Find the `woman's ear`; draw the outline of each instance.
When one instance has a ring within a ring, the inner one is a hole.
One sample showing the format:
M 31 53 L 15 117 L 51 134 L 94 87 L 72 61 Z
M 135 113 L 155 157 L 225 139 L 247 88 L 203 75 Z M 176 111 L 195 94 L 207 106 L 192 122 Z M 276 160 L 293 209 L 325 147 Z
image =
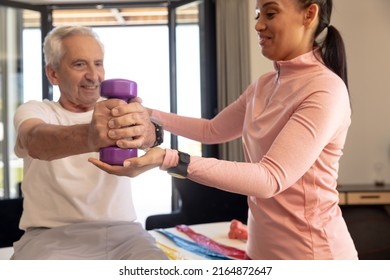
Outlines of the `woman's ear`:
M 308 27 L 318 22 L 318 18 L 319 8 L 317 4 L 312 4 L 307 8 L 306 8 L 304 21 L 304 25 L 307 27 Z

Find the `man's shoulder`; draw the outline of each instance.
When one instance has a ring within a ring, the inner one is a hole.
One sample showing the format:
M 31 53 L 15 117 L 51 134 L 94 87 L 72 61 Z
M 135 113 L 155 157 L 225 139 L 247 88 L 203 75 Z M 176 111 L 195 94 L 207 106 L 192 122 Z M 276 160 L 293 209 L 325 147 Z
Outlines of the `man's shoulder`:
M 45 108 L 56 107 L 58 106 L 57 102 L 55 102 L 50 100 L 44 99 L 46 100 L 31 100 L 27 101 L 19 106 L 19 108 L 27 108 L 25 107 L 32 108 L 40 108 L 38 107 Z

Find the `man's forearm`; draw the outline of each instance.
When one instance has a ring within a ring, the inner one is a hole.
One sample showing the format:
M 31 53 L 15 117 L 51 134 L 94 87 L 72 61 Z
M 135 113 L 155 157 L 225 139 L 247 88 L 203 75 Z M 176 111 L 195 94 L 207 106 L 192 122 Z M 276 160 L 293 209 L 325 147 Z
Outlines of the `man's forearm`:
M 40 124 L 30 130 L 27 135 L 25 143 L 27 149 L 30 156 L 42 160 L 53 160 L 73 155 L 85 153 L 94 151 L 92 143 L 89 143 L 89 132 L 88 130 L 89 124 L 84 124 L 69 126 L 60 126 L 56 125 Z

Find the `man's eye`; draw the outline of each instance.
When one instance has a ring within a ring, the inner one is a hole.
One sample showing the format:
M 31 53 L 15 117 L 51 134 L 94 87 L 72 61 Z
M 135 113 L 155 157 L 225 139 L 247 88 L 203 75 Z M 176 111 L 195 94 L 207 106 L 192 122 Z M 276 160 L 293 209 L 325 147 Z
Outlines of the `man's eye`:
M 74 64 L 74 66 L 80 68 L 78 67 L 82 67 L 86 64 L 82 62 L 78 62 Z

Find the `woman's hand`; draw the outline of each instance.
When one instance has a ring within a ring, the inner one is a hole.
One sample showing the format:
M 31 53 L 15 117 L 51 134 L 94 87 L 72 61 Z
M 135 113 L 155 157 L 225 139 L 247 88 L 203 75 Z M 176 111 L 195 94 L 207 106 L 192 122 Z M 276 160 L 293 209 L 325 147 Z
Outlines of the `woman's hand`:
M 109 130 L 108 133 L 109 137 L 116 140 L 116 145 L 121 148 L 134 148 L 145 149 L 153 146 L 156 139 L 155 128 L 154 124 L 150 121 L 149 110 L 139 102 L 143 101 L 139 98 L 134 98 L 128 103 L 121 104 L 116 107 L 112 108 L 111 113 L 112 117 L 108 123 Z
M 102 170 L 110 174 L 121 176 L 135 177 L 149 170 L 160 166 L 163 162 L 165 155 L 165 149 L 160 148 L 158 147 L 154 147 L 145 153 L 143 156 L 126 159 L 123 166 L 110 165 L 99 160 L 95 158 L 90 158 L 87 160 Z

